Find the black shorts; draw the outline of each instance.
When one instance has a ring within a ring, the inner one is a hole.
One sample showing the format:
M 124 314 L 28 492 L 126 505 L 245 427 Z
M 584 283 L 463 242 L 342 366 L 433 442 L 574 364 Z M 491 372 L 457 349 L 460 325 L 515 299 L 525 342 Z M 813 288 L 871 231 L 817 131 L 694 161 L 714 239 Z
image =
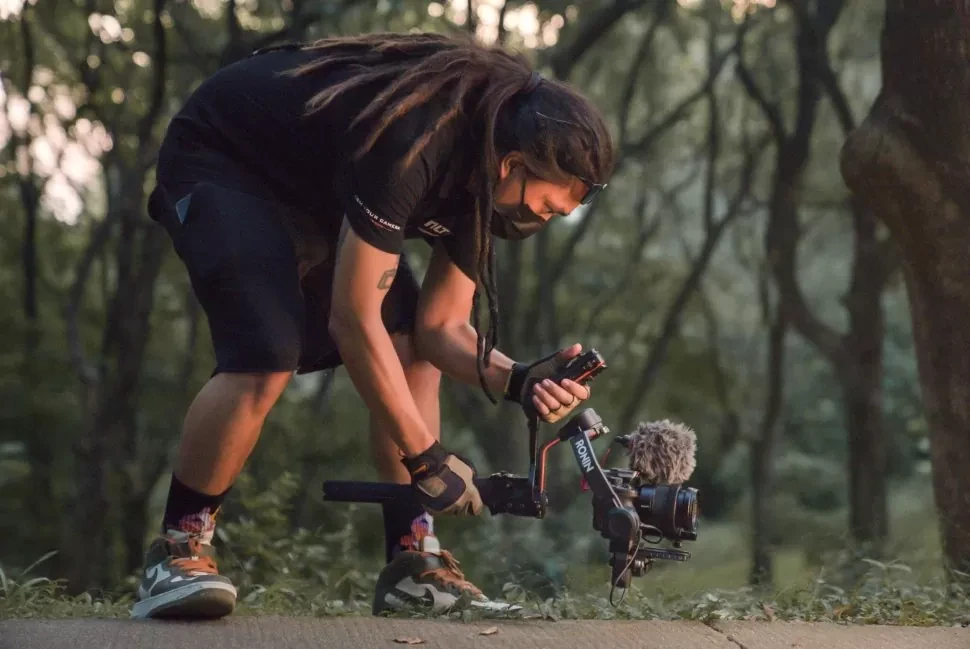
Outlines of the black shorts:
M 296 210 L 273 199 L 261 189 L 257 179 L 232 171 L 232 161 L 206 154 L 211 165 L 187 165 L 180 156 L 159 156 L 158 184 L 149 198 L 149 214 L 164 226 L 188 272 L 191 285 L 207 317 L 217 364 L 214 372 L 271 372 L 296 371 L 301 374 L 341 366 L 340 354 L 328 331 L 334 266 L 333 243 L 324 238 L 308 241 L 294 235 L 291 222 Z M 413 272 L 402 255 L 396 277 L 383 303 L 382 316 L 389 333 L 405 333 L 413 330 L 419 287 Z

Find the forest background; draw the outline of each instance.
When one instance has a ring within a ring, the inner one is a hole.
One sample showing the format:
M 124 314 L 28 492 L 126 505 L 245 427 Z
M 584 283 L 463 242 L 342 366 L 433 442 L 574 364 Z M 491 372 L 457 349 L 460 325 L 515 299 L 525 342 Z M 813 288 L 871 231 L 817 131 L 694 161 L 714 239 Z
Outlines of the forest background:
M 962 618 L 949 560 L 970 555 L 970 545 L 947 543 L 946 504 L 934 499 L 934 479 L 954 468 L 934 466 L 902 254 L 884 224 L 849 189 L 842 172 L 842 147 L 867 116 L 882 87 L 881 39 L 887 15 L 883 2 L 831 0 L 410 1 L 380 0 L 4 0 L 0 2 L 0 340 L 0 598 L 9 613 L 64 600 L 111 607 L 129 598 L 145 545 L 159 521 L 183 412 L 214 366 L 207 326 L 167 236 L 144 213 L 159 141 L 171 116 L 201 79 L 263 45 L 341 34 L 410 30 L 463 31 L 528 53 L 544 73 L 577 85 L 607 114 L 621 154 L 617 172 L 600 200 L 523 244 L 499 249 L 502 350 L 525 361 L 576 341 L 601 351 L 609 364 L 590 403 L 618 435 L 656 418 L 683 421 L 698 431 L 698 465 L 690 484 L 700 490 L 701 526 L 690 563 L 656 566 L 618 610 L 607 606 L 608 557 L 570 454 L 553 453 L 550 515 L 541 521 L 495 517 L 439 521 L 438 531 L 469 577 L 492 595 L 538 602 L 549 615 L 815 616 L 928 620 Z M 340 612 L 365 610 L 383 550 L 379 507 L 322 503 L 322 479 L 376 479 L 367 454 L 367 413 L 343 370 L 296 378 L 269 419 L 258 447 L 229 500 L 219 533 L 221 568 L 234 577 L 247 607 Z M 521 414 L 509 405 L 492 406 L 478 390 L 446 382 L 442 390 L 444 435 L 482 471 L 525 471 L 527 434 Z M 421 268 L 428 250 L 408 245 Z

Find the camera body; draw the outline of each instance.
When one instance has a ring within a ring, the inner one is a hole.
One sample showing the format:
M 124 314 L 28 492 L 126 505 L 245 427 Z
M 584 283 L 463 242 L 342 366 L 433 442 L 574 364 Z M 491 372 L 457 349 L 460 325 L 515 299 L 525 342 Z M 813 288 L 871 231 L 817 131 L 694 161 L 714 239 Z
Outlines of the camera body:
M 690 553 L 681 549 L 683 541 L 697 540 L 697 490 L 679 485 L 652 485 L 642 483 L 638 472 L 630 469 L 609 469 L 602 471 L 619 502 L 620 508 L 611 497 L 593 497 L 593 528 L 609 541 L 610 561 L 613 571 L 611 582 L 617 588 L 628 588 L 631 578 L 645 575 L 655 559 L 682 561 L 689 561 Z M 665 540 L 671 542 L 671 547 L 649 547 L 642 543 L 659 544 Z

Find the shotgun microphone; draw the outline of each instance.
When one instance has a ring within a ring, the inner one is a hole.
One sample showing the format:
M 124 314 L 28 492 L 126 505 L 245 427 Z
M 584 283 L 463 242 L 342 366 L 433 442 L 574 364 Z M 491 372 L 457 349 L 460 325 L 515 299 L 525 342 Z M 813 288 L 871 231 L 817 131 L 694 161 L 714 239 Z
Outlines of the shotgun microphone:
M 666 420 L 638 424 L 637 431 L 616 438 L 616 442 L 625 448 L 629 456 L 629 468 L 639 474 L 641 483 L 653 485 L 668 484 L 682 484 L 690 478 L 696 466 L 695 454 L 697 441 L 695 432 L 685 424 L 673 422 Z

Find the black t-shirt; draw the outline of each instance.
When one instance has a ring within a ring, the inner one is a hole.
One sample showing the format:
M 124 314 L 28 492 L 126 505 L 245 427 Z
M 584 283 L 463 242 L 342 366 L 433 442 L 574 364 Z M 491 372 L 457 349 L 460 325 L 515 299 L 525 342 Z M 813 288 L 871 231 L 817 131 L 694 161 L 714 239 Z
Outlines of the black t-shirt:
M 443 111 L 440 101 L 416 108 L 390 125 L 371 150 L 355 161 L 352 156 L 373 127 L 373 120 L 364 121 L 351 131 L 350 124 L 384 85 L 369 83 L 345 92 L 320 112 L 305 116 L 306 102 L 321 89 L 345 79 L 352 73 L 346 68 L 298 77 L 280 74 L 317 56 L 313 51 L 281 50 L 255 55 L 224 68 L 203 82 L 172 120 L 169 133 L 178 141 L 190 141 L 197 150 L 215 149 L 245 169 L 248 177 L 259 177 L 259 191 L 296 208 L 314 220 L 314 227 L 335 241 L 345 214 L 358 237 L 386 252 L 400 253 L 405 239 L 442 240 L 453 262 L 470 278 L 477 277 L 473 197 L 465 188 L 472 161 L 466 153 L 473 148 L 468 127 L 458 123 L 438 130 L 407 170 L 398 168 L 400 159 Z

